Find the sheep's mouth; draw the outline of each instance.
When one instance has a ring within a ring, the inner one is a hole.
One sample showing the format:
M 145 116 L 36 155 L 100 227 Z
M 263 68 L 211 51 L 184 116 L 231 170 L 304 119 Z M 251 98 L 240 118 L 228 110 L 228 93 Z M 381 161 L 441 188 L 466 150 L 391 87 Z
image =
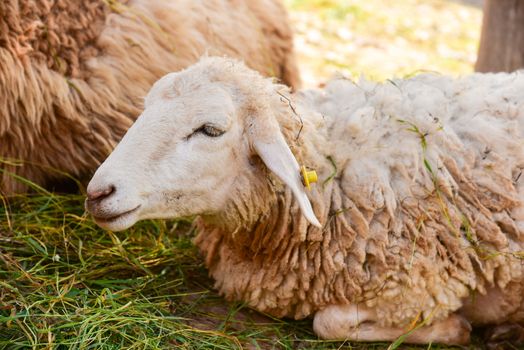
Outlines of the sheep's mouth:
M 117 214 L 113 214 L 106 216 L 99 216 L 93 215 L 94 220 L 98 223 L 109 223 L 122 219 L 131 214 L 135 213 L 140 207 L 140 205 L 139 205 L 134 208 L 130 210 Z

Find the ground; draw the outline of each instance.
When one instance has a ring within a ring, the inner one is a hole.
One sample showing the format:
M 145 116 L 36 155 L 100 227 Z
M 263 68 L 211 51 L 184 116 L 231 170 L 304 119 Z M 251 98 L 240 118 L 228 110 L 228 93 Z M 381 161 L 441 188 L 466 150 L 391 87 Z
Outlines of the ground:
M 415 74 L 422 71 L 431 71 L 455 75 L 472 72 L 477 53 L 482 17 L 481 5 L 479 0 L 461 1 L 431 0 L 399 0 L 395 1 L 379 0 L 286 0 L 296 35 L 295 43 L 305 87 L 315 86 L 335 74 L 341 73 L 354 78 L 364 75 L 368 78 L 379 80 Z
M 201 259 L 191 241 L 194 233 L 190 222 L 154 221 L 144 222 L 123 233 L 106 232 L 96 227 L 83 209 L 83 195 L 57 195 L 33 186 L 34 195 L 7 198 L 0 196 L 0 349 L 119 349 L 123 348 L 142 349 L 172 348 L 187 349 L 378 349 L 413 348 L 399 342 L 393 343 L 363 344 L 319 341 L 312 332 L 311 321 L 276 320 L 250 310 L 238 303 L 227 303 L 214 292 Z M 378 80 L 430 70 L 450 74 L 460 74 L 472 71 L 480 31 L 481 13 L 478 1 L 410 0 L 286 0 L 297 33 L 296 44 L 306 87 L 320 84 L 337 71 L 356 77 L 362 74 Z M 415 349 L 445 349 L 441 346 L 431 345 Z M 479 337 L 469 349 L 481 348 Z

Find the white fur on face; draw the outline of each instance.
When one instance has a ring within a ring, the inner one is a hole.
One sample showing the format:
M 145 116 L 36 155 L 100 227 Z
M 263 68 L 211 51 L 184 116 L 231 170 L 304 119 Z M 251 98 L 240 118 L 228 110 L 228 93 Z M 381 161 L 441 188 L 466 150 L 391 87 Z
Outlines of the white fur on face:
M 96 201 L 87 201 L 87 206 L 98 225 L 111 230 L 121 230 L 129 227 L 139 220 L 150 218 L 168 218 L 213 213 L 222 210 L 241 163 L 248 160 L 238 158 L 239 147 L 249 147 L 242 140 L 242 130 L 238 122 L 231 94 L 222 86 L 211 83 L 189 86 L 176 83 L 177 74 L 169 74 L 157 82 L 146 99 L 146 107 L 143 113 L 129 130 L 120 143 L 95 174 L 88 187 L 88 193 L 94 193 L 113 186 L 114 190 L 110 196 Z M 208 136 L 202 128 L 207 126 L 212 132 L 221 131 L 222 135 L 215 137 Z

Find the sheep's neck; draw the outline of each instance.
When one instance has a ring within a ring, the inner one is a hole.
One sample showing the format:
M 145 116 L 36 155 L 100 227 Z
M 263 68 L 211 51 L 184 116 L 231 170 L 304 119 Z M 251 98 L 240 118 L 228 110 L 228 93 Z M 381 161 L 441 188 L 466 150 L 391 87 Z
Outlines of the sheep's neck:
M 211 217 L 201 218 L 198 223 L 202 236 L 211 231 L 232 249 L 249 260 L 262 260 L 273 261 L 284 258 L 291 248 L 301 244 L 308 245 L 322 240 L 323 230 L 317 228 L 310 224 L 302 214 L 293 194 L 289 189 L 281 184 L 271 184 L 277 180 L 269 180 L 267 184 L 251 190 L 249 194 L 238 193 L 234 197 L 233 203 L 218 217 Z M 340 212 L 342 205 L 336 179 L 324 186 L 316 185 L 309 194 L 318 219 L 329 226 Z M 322 169 L 317 169 L 322 173 L 327 172 Z M 250 180 L 251 185 L 257 181 Z

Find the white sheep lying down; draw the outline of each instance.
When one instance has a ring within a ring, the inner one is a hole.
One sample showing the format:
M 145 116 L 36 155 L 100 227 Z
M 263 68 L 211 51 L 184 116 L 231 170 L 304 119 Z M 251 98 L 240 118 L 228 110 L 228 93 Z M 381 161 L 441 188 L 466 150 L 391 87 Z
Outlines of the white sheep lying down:
M 94 176 L 89 185 L 86 206 L 101 227 L 120 231 L 145 218 L 172 218 L 198 215 L 198 245 L 219 291 L 229 300 L 243 300 L 255 309 L 280 317 L 304 318 L 313 315 L 315 332 L 322 338 L 369 341 L 392 340 L 414 328 L 406 340 L 415 343 L 467 344 L 471 326 L 524 322 L 524 175 L 524 76 L 520 74 L 476 74 L 457 79 L 431 74 L 379 83 L 335 78 L 324 89 L 292 93 L 232 59 L 205 58 L 184 71 L 166 75 L 153 86 L 146 99 L 143 113 Z M 320 182 L 307 192 L 299 174 L 299 164 L 317 170 Z

